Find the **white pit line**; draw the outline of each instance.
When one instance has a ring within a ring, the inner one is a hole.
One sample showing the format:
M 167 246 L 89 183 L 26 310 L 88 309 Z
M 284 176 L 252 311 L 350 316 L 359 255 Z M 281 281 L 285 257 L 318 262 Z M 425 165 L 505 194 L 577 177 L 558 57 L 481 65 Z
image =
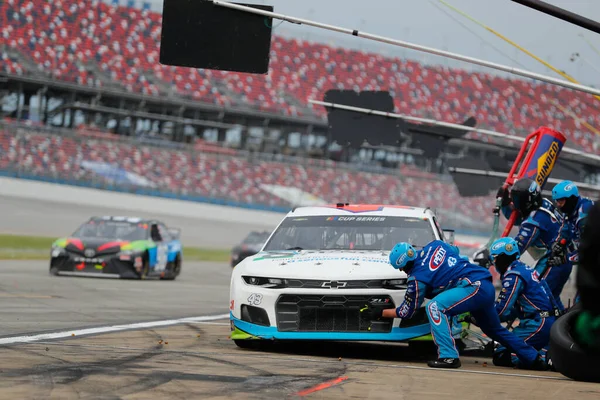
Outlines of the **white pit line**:
M 0 345 L 8 345 L 18 343 L 27 343 L 55 339 L 68 338 L 82 336 L 124 331 L 140 329 L 144 329 L 169 326 L 186 323 L 195 323 L 219 320 L 229 318 L 229 314 L 218 314 L 220 315 L 192 317 L 177 319 L 138 323 L 107 326 L 83 329 L 75 329 L 49 333 L 41 334 L 19 336 L 15 336 L 0 338 Z

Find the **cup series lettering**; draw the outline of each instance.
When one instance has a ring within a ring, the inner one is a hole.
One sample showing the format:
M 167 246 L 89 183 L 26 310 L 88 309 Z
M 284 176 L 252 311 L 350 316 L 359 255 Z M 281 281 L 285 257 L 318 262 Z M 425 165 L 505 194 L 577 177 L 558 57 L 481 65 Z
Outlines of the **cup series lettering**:
M 373 222 L 380 222 L 385 221 L 386 217 L 356 217 L 350 216 L 344 217 L 346 216 L 341 216 L 336 219 L 339 221 L 352 221 Z

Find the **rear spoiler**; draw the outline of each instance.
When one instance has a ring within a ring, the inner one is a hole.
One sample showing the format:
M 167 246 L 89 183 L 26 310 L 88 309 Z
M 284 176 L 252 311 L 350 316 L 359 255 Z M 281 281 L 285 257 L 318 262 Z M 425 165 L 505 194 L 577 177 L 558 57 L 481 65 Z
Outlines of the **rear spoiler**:
M 168 228 L 168 232 L 171 237 L 176 240 L 178 240 L 180 237 L 181 233 L 181 229 L 179 228 Z

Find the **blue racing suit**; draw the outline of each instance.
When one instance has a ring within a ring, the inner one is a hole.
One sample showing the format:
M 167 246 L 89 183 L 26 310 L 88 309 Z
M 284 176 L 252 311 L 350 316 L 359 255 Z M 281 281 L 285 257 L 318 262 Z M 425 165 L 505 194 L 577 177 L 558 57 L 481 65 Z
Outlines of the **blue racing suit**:
M 521 226 L 515 240 L 518 244 L 520 253 L 524 254 L 527 249 L 534 254 L 541 251 L 542 255 L 537 261 L 535 269 L 542 279 L 546 281 L 560 309 L 564 311 L 564 307 L 560 299 L 560 295 L 573 269 L 573 263 L 569 260 L 561 265 L 553 267 L 547 265 L 549 259 L 552 254 L 552 245 L 563 238 L 570 242 L 573 236 L 571 226 L 555 208 L 551 201 L 544 198 L 541 207 L 531 213 L 524 221 L 518 219 L 514 225 Z M 510 205 L 502 208 L 505 217 L 509 218 L 512 211 Z
M 551 327 L 558 315 L 559 306 L 556 302 L 545 280 L 540 280 L 537 271 L 516 259 L 502 276 L 502 289 L 496 301 L 496 310 L 502 323 L 519 318 L 519 325 L 513 329 L 513 333 L 544 355 L 549 342 Z M 502 347 L 496 348 L 496 353 L 506 352 L 506 348 Z M 513 355 L 511 364 L 517 364 L 517 359 Z
M 426 297 L 431 299 L 426 308 L 433 338 L 438 348 L 438 358 L 460 358 L 452 335 L 449 318 L 469 311 L 483 332 L 492 339 L 511 349 L 526 366 L 531 365 L 537 358 L 539 352 L 502 326 L 494 307 L 495 297 L 495 290 L 490 272 L 486 269 L 471 263 L 461 257 L 454 247 L 436 239 L 419 251 L 411 269 L 406 271 L 408 278 L 405 300 L 396 310 L 397 318 L 409 319 L 422 304 Z

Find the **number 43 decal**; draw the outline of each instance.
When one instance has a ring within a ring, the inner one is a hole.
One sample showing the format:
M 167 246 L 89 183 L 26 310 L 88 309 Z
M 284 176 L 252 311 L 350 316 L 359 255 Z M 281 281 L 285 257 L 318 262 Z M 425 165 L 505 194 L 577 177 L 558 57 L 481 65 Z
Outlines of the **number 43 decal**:
M 254 293 L 250 295 L 247 300 L 249 304 L 253 305 L 257 305 L 261 304 L 263 295 L 261 294 Z

